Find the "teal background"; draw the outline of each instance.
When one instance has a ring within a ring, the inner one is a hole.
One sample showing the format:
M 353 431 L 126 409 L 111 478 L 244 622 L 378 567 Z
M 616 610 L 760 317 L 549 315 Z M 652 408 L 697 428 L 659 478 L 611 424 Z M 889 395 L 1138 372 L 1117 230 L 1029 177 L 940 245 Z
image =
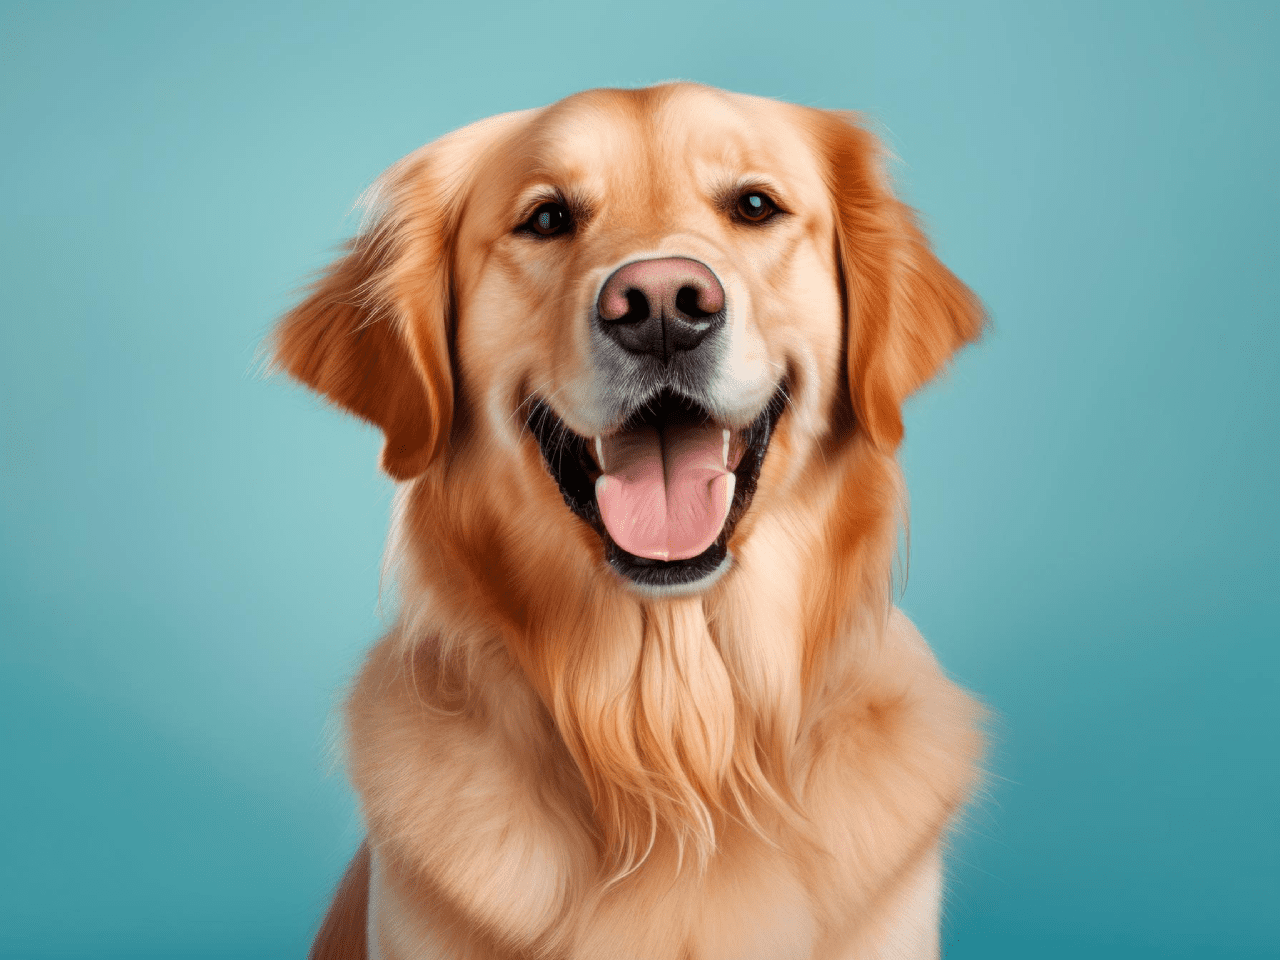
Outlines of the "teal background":
M 350 205 L 379 170 L 421 143 L 491 113 L 547 103 L 580 88 L 682 78 L 827 107 L 863 109 L 882 124 L 898 156 L 901 192 L 924 212 L 943 257 L 988 303 L 996 326 L 943 383 L 910 404 L 904 462 L 913 497 L 911 571 L 903 603 L 953 673 L 995 710 L 992 780 L 957 842 L 945 936 L 949 958 L 1275 958 L 1280 950 L 1280 714 L 1276 648 L 1280 521 L 1277 174 L 1280 33 L 1274 3 L 632 3 L 458 5 L 8 3 L 0 20 L 2 488 L 0 498 L 0 955 L 6 958 L 300 958 L 361 828 L 339 767 L 327 758 L 333 704 L 382 623 L 376 605 L 391 486 L 376 474 L 377 436 L 286 383 L 257 376 L 254 351 L 302 281 L 354 227 Z

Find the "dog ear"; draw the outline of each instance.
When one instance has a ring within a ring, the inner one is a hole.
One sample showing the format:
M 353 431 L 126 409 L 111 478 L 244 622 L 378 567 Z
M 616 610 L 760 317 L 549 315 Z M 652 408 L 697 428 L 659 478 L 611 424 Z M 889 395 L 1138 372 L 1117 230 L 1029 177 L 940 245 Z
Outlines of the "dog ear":
M 273 334 L 275 362 L 284 370 L 337 405 L 379 427 L 386 437 L 380 464 L 396 480 L 407 480 L 423 472 L 446 442 L 452 407 L 452 388 L 447 349 L 444 276 L 428 286 L 426 301 L 407 311 L 397 304 L 388 283 L 394 263 L 395 245 L 386 226 L 350 241 L 348 253 L 329 267 L 307 298 L 284 317 Z M 417 330 L 405 329 L 414 322 Z
M 380 464 L 391 477 L 404 481 L 420 475 L 448 445 L 454 401 L 449 345 L 453 320 L 451 270 L 455 232 L 464 194 L 485 151 L 523 116 L 513 112 L 474 123 L 416 151 L 392 166 L 375 184 L 368 204 L 373 224 L 350 243 L 347 253 L 327 269 L 308 297 L 282 319 L 272 335 L 275 364 L 340 407 L 378 426 L 386 436 Z
M 849 391 L 859 425 L 878 448 L 892 454 L 903 438 L 902 402 L 938 374 L 957 350 L 980 337 L 986 318 L 981 302 L 934 254 L 912 210 L 893 196 L 883 169 L 883 152 L 876 138 L 846 114 L 825 112 L 819 124 L 819 136 L 827 156 L 829 183 L 834 201 L 839 262 L 844 280 Z

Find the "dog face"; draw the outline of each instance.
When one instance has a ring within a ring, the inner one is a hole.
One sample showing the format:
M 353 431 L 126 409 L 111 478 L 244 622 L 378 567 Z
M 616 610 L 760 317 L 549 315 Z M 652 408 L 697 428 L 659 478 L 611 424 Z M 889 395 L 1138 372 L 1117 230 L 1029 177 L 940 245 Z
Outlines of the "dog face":
M 583 566 L 617 586 L 650 594 L 704 591 L 728 570 L 760 511 L 785 511 L 798 490 L 851 444 L 890 458 L 902 435 L 900 404 L 981 328 L 981 310 L 971 294 L 933 256 L 908 211 L 887 189 L 875 140 L 843 116 L 684 84 L 631 91 L 588 91 L 549 107 L 485 120 L 424 148 L 390 169 L 373 192 L 369 227 L 276 333 L 277 358 L 290 373 L 385 431 L 384 467 L 394 478 L 469 488 L 490 502 L 487 538 L 539 540 L 523 552 L 575 553 Z

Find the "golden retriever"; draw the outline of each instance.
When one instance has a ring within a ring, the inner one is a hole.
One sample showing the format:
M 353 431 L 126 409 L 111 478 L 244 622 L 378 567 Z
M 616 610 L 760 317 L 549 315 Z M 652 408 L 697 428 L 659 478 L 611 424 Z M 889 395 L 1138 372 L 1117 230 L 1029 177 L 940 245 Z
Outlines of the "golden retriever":
M 893 196 L 877 141 L 850 116 L 677 82 L 640 90 L 588 90 L 551 106 L 482 120 L 422 148 L 388 169 L 370 193 L 366 226 L 273 336 L 276 361 L 286 372 L 385 433 L 381 465 L 399 484 L 390 548 L 402 600 L 398 622 L 370 654 L 346 705 L 349 765 L 368 831 L 312 948 L 316 958 L 403 960 L 861 960 L 938 957 L 942 846 L 948 825 L 975 785 L 982 744 L 977 705 L 942 673 L 915 628 L 892 604 L 891 571 L 904 499 L 896 452 L 903 435 L 901 404 L 983 328 L 982 305 L 934 256 L 911 210 Z

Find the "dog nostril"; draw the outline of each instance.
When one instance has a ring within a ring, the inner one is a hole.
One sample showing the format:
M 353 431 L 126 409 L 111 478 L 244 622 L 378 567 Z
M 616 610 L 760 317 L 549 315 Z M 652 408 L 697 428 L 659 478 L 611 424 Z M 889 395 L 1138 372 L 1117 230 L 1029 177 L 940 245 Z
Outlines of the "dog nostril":
M 628 307 L 627 312 L 616 322 L 629 323 L 639 322 L 650 318 L 650 305 L 647 297 L 642 291 L 632 288 L 627 291 L 626 296 Z
M 702 308 L 699 303 L 702 291 L 692 286 L 684 286 L 679 290 L 675 299 L 675 304 L 680 313 L 689 318 L 699 320 L 711 315 L 714 311 L 709 311 Z

